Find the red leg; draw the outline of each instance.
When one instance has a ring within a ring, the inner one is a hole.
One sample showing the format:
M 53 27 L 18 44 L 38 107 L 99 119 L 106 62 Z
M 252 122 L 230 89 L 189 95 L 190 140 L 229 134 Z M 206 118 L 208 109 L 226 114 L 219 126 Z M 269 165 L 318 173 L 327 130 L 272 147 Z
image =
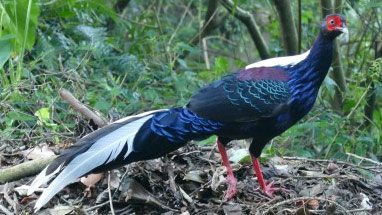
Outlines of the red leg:
M 218 149 L 221 155 L 222 161 L 223 161 L 223 165 L 226 167 L 227 173 L 227 179 L 228 187 L 227 192 L 225 196 L 226 201 L 227 200 L 231 199 L 235 196 L 236 196 L 237 191 L 236 187 L 237 183 L 237 181 L 233 173 L 233 171 L 228 159 L 227 153 L 224 145 L 220 142 L 219 137 L 217 140 Z
M 265 182 L 259 161 L 257 157 L 252 156 L 253 169 L 254 169 L 256 176 L 258 180 L 259 185 L 261 189 L 267 196 L 272 197 L 274 192 L 275 191 L 279 189 L 273 187 L 273 182 L 272 182 L 267 185 Z

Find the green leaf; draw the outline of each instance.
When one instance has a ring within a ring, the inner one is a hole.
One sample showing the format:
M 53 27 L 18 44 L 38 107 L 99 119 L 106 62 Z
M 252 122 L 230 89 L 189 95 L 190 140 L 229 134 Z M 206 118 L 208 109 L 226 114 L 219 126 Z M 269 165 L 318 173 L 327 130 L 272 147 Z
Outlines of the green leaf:
M 36 119 L 32 116 L 28 114 L 21 112 L 15 111 L 11 111 L 7 113 L 7 118 L 9 118 L 13 120 L 24 121 L 32 121 Z
M 31 50 L 35 41 L 35 34 L 37 27 L 38 22 L 38 18 L 40 13 L 39 7 L 36 0 L 5 0 L 0 3 L 8 19 L 9 23 L 5 24 L 1 23 L 5 29 L 3 31 L 10 34 L 14 34 L 16 36 L 14 42 L 15 46 L 13 47 L 20 51 L 26 49 Z
M 213 135 L 213 136 L 210 137 L 204 140 L 200 141 L 196 144 L 201 145 L 203 146 L 204 145 L 212 145 L 216 143 L 216 139 L 217 137 Z
M 251 163 L 251 160 L 248 149 L 238 149 L 236 150 L 232 150 L 229 160 L 234 163 L 238 163 L 245 164 Z
M 36 111 L 34 115 L 38 117 L 39 120 L 44 123 L 48 123 L 50 119 L 50 109 L 46 107 L 44 108 L 40 108 L 40 109 Z
M 111 101 L 108 101 L 104 98 L 99 98 L 99 99 L 94 106 L 96 110 L 97 109 L 103 111 L 109 111 L 111 109 L 112 105 L 110 102 Z
M 188 69 L 188 65 L 187 65 L 186 61 L 185 61 L 181 59 L 177 59 L 177 61 L 183 68 Z
M 217 57 L 215 60 L 215 70 L 217 73 L 216 75 L 220 76 L 224 74 L 225 72 L 229 71 L 229 63 L 227 59 L 228 58 L 222 57 Z
M 11 52 L 11 41 L 9 35 L 5 35 L 0 37 L 0 70 L 8 60 L 10 56 Z

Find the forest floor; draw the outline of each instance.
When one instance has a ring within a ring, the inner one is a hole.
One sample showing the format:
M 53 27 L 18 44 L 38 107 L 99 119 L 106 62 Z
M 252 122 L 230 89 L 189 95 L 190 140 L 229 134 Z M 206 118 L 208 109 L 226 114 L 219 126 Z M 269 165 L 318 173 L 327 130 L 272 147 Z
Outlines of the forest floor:
M 292 157 L 273 157 L 262 161 L 265 178 L 269 181 L 274 181 L 276 186 L 290 191 L 276 192 L 274 198 L 269 198 L 257 190 L 258 184 L 250 164 L 234 163 L 234 173 L 238 180 L 238 190 L 237 197 L 229 201 L 224 201 L 224 191 L 226 190 L 225 171 L 220 162 L 220 157 L 215 147 L 209 146 L 201 147 L 194 144 L 189 145 L 163 158 L 139 162 L 105 173 L 100 177 L 93 175 L 67 187 L 52 199 L 38 214 L 112 214 L 164 214 L 168 215 L 177 214 L 292 214 L 380 214 L 382 210 L 382 174 L 380 173 L 381 165 L 360 159 L 358 163 L 350 162 L 300 158 Z M 31 177 L 0 185 L 0 214 L 33 214 L 33 206 L 40 192 L 28 197 L 25 190 L 33 177 Z M 26 150 L 10 150 L 4 147 L 0 153 L 0 168 L 5 168 L 22 162 L 27 158 L 31 158 L 31 152 Z M 57 146 L 49 148 L 45 148 L 42 153 L 53 154 L 49 149 L 61 147 Z M 109 200 L 109 195 L 113 196 L 112 209 Z

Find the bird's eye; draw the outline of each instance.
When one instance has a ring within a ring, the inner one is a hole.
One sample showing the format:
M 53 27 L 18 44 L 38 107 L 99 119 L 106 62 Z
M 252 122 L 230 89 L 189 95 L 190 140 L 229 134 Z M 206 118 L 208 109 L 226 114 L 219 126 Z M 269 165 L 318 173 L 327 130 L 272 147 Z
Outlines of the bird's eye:
M 330 24 L 333 25 L 335 24 L 335 22 L 332 18 L 332 20 L 330 20 Z

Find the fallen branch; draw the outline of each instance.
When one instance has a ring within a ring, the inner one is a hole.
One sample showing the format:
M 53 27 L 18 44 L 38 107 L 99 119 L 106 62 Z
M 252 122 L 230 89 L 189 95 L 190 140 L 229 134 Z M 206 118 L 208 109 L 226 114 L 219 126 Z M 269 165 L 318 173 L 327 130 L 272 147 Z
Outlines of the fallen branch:
M 378 165 L 374 167 L 375 166 L 364 166 L 353 164 L 349 162 L 335 160 L 317 159 L 306 158 L 298 157 L 291 157 L 285 156 L 287 157 L 282 157 L 283 159 L 288 160 L 296 160 L 308 162 L 324 163 L 328 163 L 333 162 L 338 164 L 345 165 L 366 170 L 377 173 L 382 173 L 382 171 L 378 170 L 379 168 L 380 170 L 380 166 Z M 377 170 L 373 169 L 378 166 Z
M 65 89 L 61 89 L 59 92 L 59 93 L 62 98 L 63 99 L 69 103 L 74 110 L 80 113 L 85 117 L 90 120 L 93 120 L 96 125 L 98 125 L 98 127 L 102 127 L 107 124 L 106 120 L 103 119 L 98 115 L 92 111 L 78 100 L 67 90 Z
M 18 214 L 17 200 L 13 200 L 8 194 L 9 190 L 8 183 L 6 183 L 3 187 L 3 192 L 2 190 L 3 197 L 9 205 L 13 208 L 13 212 L 14 214 Z
M 377 161 L 375 161 L 371 159 L 363 157 L 360 156 L 352 153 L 346 153 L 347 155 L 358 159 L 362 161 L 359 163 L 363 163 L 361 162 L 366 161 L 374 164 L 378 166 L 382 166 L 382 163 Z
M 268 208 L 264 211 L 260 212 L 263 214 L 267 214 L 271 212 L 274 209 L 278 207 L 283 205 L 288 204 L 295 202 L 312 200 L 325 201 L 337 206 L 335 207 L 341 209 L 342 212 L 344 212 L 344 214 L 348 214 L 349 212 L 346 208 L 336 202 L 335 201 L 323 198 L 315 197 L 297 197 L 299 198 L 288 199 L 277 203 Z
M 108 174 L 108 178 L 107 182 L 108 188 L 108 193 L 110 206 L 110 210 L 112 215 L 115 215 L 114 206 L 113 207 L 112 197 L 111 190 L 110 181 L 110 177 L 111 179 L 110 174 L 111 174 L 109 170 Z
M 22 163 L 18 165 L 3 169 L 0 170 L 0 184 L 17 180 L 23 178 L 35 175 L 38 173 L 48 165 L 56 156 L 46 158 L 38 159 Z

